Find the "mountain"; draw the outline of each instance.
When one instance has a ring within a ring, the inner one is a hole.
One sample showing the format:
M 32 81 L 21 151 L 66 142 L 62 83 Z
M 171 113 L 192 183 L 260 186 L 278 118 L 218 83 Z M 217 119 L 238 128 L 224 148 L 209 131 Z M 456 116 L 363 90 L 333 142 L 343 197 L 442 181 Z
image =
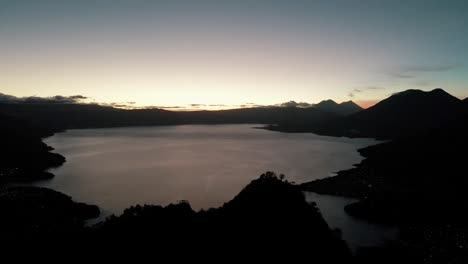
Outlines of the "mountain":
M 367 109 L 345 117 L 328 120 L 311 129 L 311 132 L 328 135 L 338 136 L 361 137 L 372 137 L 384 139 L 388 139 L 417 134 L 428 130 L 442 126 L 460 117 L 467 113 L 462 101 L 441 89 L 437 89 L 427 92 L 419 90 L 409 90 L 395 94 L 373 106 Z
M 355 113 L 360 111 L 364 109 L 359 106 L 352 101 L 344 102 L 340 104 L 339 104 L 332 100 L 325 100 L 313 106 L 317 109 L 319 109 L 323 111 L 334 113 L 341 115 L 347 115 Z
M 182 112 L 157 109 L 150 109 L 128 110 L 90 104 L 55 104 L 33 103 L 0 104 L 0 112 L 26 121 L 43 131 L 43 135 L 71 128 L 89 128 L 135 126 L 178 125 L 185 124 L 260 124 L 269 125 L 269 129 L 286 132 L 311 132 L 330 136 L 371 137 L 388 139 L 420 133 L 432 128 L 441 126 L 468 112 L 466 101 L 462 101 L 452 96 L 441 89 L 436 89 L 429 92 L 417 90 L 408 90 L 394 95 L 367 109 L 358 111 L 361 108 L 351 101 L 338 104 L 331 100 L 323 101 L 313 107 L 304 108 L 294 107 L 261 107 L 214 111 L 190 111 Z
M 89 104 L 0 104 L 0 112 L 29 122 L 37 127 L 43 127 L 55 131 L 73 128 L 88 128 L 111 127 L 136 126 L 174 125 L 189 124 L 274 124 L 281 123 L 287 126 L 300 126 L 336 117 L 336 114 L 313 108 L 283 107 L 262 107 L 212 111 L 170 111 L 158 109 L 146 109 L 128 110 Z
M 342 102 L 340 105 L 343 110 L 341 110 L 347 113 L 347 114 L 351 114 L 356 113 L 362 110 L 363 110 L 363 108 L 352 101 L 348 101 L 346 102 Z
M 66 160 L 61 155 L 49 152 L 53 149 L 41 141 L 42 136 L 50 135 L 50 130 L 34 126 L 16 118 L 0 114 L 0 118 L 2 125 L 0 132 L 0 183 L 11 181 L 18 181 L 35 180 L 49 178 L 53 176 L 51 173 L 45 172 L 46 169 L 61 165 Z

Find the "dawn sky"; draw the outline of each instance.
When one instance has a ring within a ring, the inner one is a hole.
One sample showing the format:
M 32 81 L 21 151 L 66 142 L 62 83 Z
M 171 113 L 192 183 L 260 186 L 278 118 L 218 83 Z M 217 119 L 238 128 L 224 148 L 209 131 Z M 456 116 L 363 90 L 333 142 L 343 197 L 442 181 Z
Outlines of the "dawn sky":
M 272 104 L 293 100 L 312 103 L 331 98 L 338 102 L 352 100 L 364 105 L 406 89 L 430 90 L 440 87 L 460 98 L 468 97 L 468 0 L 434 0 L 323 0 L 253 1 L 105 0 L 40 0 L 0 0 L 0 92 L 17 96 L 85 95 L 98 102 L 134 103 L 138 106 L 170 106 L 196 104 L 239 106 L 247 103 Z

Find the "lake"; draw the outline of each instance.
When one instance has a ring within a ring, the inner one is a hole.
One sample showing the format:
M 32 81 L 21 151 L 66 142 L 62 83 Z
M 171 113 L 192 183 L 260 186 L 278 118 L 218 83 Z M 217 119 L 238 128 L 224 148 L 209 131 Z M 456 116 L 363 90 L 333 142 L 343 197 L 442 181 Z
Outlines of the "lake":
M 287 180 L 301 183 L 330 176 L 335 172 L 349 168 L 363 160 L 356 149 L 378 143 L 371 139 L 355 139 L 328 137 L 307 133 L 294 134 L 274 132 L 261 129 L 252 129 L 253 125 L 184 125 L 178 126 L 144 127 L 69 130 L 46 139 L 46 143 L 55 148 L 56 152 L 66 157 L 67 161 L 63 166 L 50 170 L 57 176 L 53 179 L 36 183 L 36 185 L 53 189 L 72 196 L 74 200 L 98 205 L 103 212 L 103 217 L 113 214 L 119 214 L 127 207 L 137 204 L 154 204 L 165 205 L 182 200 L 188 200 L 194 209 L 217 207 L 230 200 L 248 183 L 266 171 L 272 171 L 285 174 Z M 316 200 L 326 219 L 332 227 L 349 228 L 350 221 L 357 221 L 345 215 L 343 211 L 344 198 L 335 203 L 324 196 L 315 196 Z M 345 238 L 347 231 L 343 230 Z M 342 214 L 337 216 L 338 210 Z

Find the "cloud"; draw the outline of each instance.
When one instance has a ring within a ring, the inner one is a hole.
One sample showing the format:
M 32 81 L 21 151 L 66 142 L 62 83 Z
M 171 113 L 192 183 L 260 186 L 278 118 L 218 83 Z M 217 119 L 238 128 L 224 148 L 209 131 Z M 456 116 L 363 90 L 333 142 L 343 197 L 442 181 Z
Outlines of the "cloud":
M 423 80 L 419 80 L 421 81 L 417 81 L 413 83 L 414 85 L 422 87 L 430 86 L 430 82 Z
M 290 102 L 285 102 L 278 105 L 281 107 L 291 107 L 304 108 L 311 107 L 314 105 L 305 102 L 301 102 L 289 101 Z
M 247 103 L 239 105 L 240 108 L 249 108 L 262 107 L 266 107 L 268 106 L 252 103 Z
M 442 72 L 454 69 L 462 66 L 462 64 L 458 63 L 454 63 L 456 64 L 435 65 L 417 66 L 406 67 L 406 71 L 411 72 Z
M 424 65 L 419 65 L 407 66 L 397 70 L 394 70 L 388 73 L 392 77 L 404 79 L 413 78 L 419 73 L 425 73 L 444 72 L 464 66 L 462 64 L 458 63 L 451 63 L 450 64 L 446 64 Z
M 195 108 L 212 107 L 227 107 L 231 105 L 221 104 L 198 104 L 192 103 L 194 104 L 189 104 L 189 106 Z
M 81 103 L 82 100 L 88 99 L 89 98 L 82 95 L 64 96 L 58 95 L 50 97 L 39 97 L 35 96 L 23 97 L 18 97 L 1 93 L 0 94 L 0 103 L 21 104 L 76 104 Z
M 81 100 L 88 99 L 88 97 L 81 95 L 76 95 L 72 96 L 69 96 L 69 98 L 77 100 Z
M 114 107 L 119 108 L 127 108 L 130 106 L 125 104 L 112 103 L 111 105 Z
M 413 78 L 416 76 L 412 75 L 411 75 L 407 73 L 390 73 L 391 76 L 396 78 L 407 79 Z
M 158 109 L 171 110 L 175 110 L 186 109 L 185 107 L 179 106 L 146 106 L 139 109 Z M 140 108 L 135 108 L 138 109 Z
M 381 90 L 385 89 L 385 87 L 377 86 L 365 86 L 363 87 L 355 88 L 349 92 L 348 93 L 348 97 L 354 98 L 356 95 L 356 94 L 365 92 L 371 90 Z
M 210 104 L 206 106 L 213 107 L 226 107 L 230 105 L 220 104 Z

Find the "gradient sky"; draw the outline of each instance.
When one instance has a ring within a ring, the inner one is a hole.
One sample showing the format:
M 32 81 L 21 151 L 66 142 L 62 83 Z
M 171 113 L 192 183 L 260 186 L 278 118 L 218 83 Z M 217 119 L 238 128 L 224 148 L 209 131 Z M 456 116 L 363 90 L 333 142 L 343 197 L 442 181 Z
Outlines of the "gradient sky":
M 440 87 L 460 98 L 468 97 L 468 1 L 442 0 L 380 0 L 295 0 L 276 1 L 253 0 L 249 1 L 143 0 L 39 0 L 0 0 L 0 92 L 17 96 L 86 95 L 98 102 L 134 102 L 139 106 L 168 106 L 198 104 L 223 104 L 233 106 L 249 103 L 273 104 L 292 100 L 311 103 L 330 98 L 339 102 L 353 100 L 364 105 L 399 91 L 410 89 L 430 90 Z

